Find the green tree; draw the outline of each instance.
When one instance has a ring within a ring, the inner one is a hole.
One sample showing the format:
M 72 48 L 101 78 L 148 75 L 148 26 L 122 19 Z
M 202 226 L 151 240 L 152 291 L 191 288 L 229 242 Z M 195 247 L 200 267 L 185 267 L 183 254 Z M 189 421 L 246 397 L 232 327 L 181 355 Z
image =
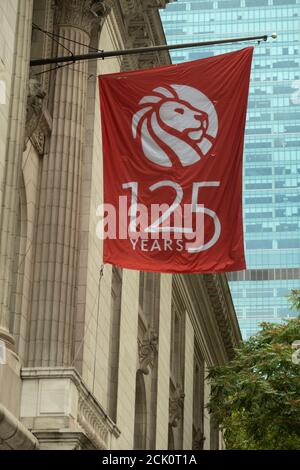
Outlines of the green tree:
M 300 363 L 296 364 L 292 360 L 292 355 L 295 350 L 292 346 L 294 341 L 300 340 L 300 316 L 286 320 L 283 324 L 261 323 L 261 330 L 238 348 L 232 361 L 224 365 L 211 368 L 209 374 L 211 386 L 211 396 L 208 408 L 213 417 L 223 430 L 227 449 L 255 450 L 260 449 L 272 450 L 279 449 L 300 449 Z M 300 311 L 300 290 L 292 290 L 290 297 L 292 307 Z

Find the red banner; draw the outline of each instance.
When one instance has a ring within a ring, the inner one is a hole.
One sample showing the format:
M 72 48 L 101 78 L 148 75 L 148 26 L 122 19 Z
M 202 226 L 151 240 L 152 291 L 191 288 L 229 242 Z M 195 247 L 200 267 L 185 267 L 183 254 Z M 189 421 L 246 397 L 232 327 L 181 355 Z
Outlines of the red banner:
M 99 77 L 102 130 L 104 177 L 104 205 L 98 215 L 103 216 L 104 232 L 104 262 L 132 269 L 163 272 L 211 272 L 232 271 L 245 269 L 242 216 L 242 158 L 249 82 L 253 48 L 249 47 L 239 51 L 190 62 L 145 70 L 111 74 Z

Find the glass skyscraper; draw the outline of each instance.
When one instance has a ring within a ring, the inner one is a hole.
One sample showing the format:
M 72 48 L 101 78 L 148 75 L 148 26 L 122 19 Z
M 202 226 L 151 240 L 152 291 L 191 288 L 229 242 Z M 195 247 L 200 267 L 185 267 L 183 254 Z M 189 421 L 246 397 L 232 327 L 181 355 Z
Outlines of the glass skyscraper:
M 299 53 L 300 31 L 300 0 L 178 0 L 160 11 L 168 44 L 267 34 L 277 32 L 278 38 L 275 42 L 271 39 L 255 47 L 254 54 L 245 139 L 244 162 L 244 222 L 247 271 L 228 274 L 233 298 L 244 339 L 256 332 L 261 321 L 279 321 L 295 314 L 289 307 L 287 296 L 292 288 L 299 288 L 300 270 L 300 99 L 300 66 Z M 232 51 L 246 46 L 247 44 L 213 46 L 206 48 L 176 50 L 171 54 L 173 63 L 197 59 Z

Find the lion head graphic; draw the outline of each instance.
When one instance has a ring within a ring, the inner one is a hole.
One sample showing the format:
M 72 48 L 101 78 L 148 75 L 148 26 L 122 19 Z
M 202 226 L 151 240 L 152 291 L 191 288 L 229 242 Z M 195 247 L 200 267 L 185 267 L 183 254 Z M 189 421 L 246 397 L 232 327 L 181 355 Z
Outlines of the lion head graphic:
M 217 135 L 218 127 L 218 118 L 214 105 L 205 95 L 191 86 L 174 84 L 167 87 L 160 87 L 153 89 L 153 94 L 143 97 L 138 104 L 142 106 L 134 115 L 132 119 L 132 131 L 134 139 L 139 139 L 144 155 L 152 162 L 165 167 L 172 167 L 172 162 L 168 150 L 177 158 L 183 166 L 193 165 L 209 152 Z

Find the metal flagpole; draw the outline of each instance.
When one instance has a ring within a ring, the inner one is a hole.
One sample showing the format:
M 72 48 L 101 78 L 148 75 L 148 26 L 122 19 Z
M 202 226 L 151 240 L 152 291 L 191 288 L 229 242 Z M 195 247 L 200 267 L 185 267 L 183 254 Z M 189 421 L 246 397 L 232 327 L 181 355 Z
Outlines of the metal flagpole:
M 93 52 L 79 55 L 74 55 L 40 59 L 34 59 L 30 61 L 30 67 L 67 62 L 75 62 L 84 60 L 99 59 L 104 59 L 109 57 L 113 57 L 152 52 L 178 49 L 195 47 L 199 47 L 222 44 L 231 43 L 243 42 L 256 40 L 259 41 L 266 41 L 270 37 L 274 39 L 277 39 L 277 34 L 273 33 L 272 35 L 253 36 L 237 38 L 230 38 L 210 41 L 187 43 L 182 44 L 162 45 L 146 47 L 126 49 L 122 50 Z

